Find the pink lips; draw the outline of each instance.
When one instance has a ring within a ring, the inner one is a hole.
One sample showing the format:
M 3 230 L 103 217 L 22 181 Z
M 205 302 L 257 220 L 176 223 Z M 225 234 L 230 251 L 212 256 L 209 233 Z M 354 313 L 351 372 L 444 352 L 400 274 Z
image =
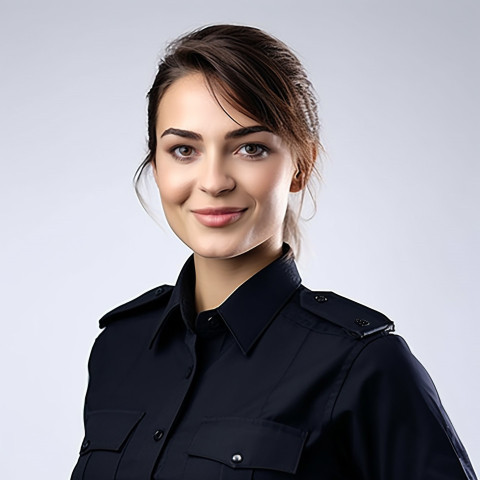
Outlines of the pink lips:
M 247 209 L 246 208 L 227 207 L 223 208 L 209 208 L 192 210 L 192 212 L 200 223 L 205 226 L 212 227 L 221 227 L 232 224 L 238 220 Z

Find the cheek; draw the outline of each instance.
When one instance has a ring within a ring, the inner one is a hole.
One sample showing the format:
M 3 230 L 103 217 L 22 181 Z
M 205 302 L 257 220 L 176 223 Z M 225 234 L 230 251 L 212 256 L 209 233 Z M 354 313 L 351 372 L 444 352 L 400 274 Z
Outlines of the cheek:
M 277 209 L 280 211 L 285 209 L 288 202 L 291 179 L 290 172 L 287 168 L 283 169 L 270 169 L 262 174 L 256 175 L 249 184 L 251 192 L 258 202 L 260 204 L 271 209 Z
M 188 197 L 191 190 L 191 183 L 185 174 L 176 169 L 163 168 L 160 166 L 156 169 L 155 178 L 159 191 L 161 199 L 164 205 L 182 204 Z

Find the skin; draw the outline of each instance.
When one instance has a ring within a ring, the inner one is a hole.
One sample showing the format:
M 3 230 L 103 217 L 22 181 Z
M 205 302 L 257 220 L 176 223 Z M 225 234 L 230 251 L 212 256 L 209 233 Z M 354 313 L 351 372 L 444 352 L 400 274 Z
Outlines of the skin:
M 196 307 L 198 312 L 219 306 L 238 286 L 281 255 L 283 236 L 283 224 L 290 191 L 298 191 L 300 187 L 295 177 L 296 168 L 293 154 L 280 137 L 264 129 L 260 124 L 231 107 L 217 95 L 223 107 L 232 118 L 225 113 L 207 88 L 204 77 L 197 72 L 176 80 L 166 91 L 159 104 L 157 123 L 157 147 L 153 169 L 167 221 L 174 232 L 193 252 L 196 272 Z M 227 209 L 235 208 L 235 212 L 220 210 Z

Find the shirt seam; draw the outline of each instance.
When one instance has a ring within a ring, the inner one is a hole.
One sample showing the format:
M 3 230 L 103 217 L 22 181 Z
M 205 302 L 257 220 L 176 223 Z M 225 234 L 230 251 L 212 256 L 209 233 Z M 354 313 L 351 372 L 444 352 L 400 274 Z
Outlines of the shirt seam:
M 352 360 L 348 366 L 346 366 L 346 372 L 344 377 L 339 386 L 337 394 L 334 393 L 334 399 L 331 406 L 329 414 L 328 422 L 331 422 L 333 420 L 334 412 L 336 406 L 339 398 L 347 381 L 354 366 L 360 356 L 368 346 L 379 340 L 381 340 L 390 337 L 384 334 L 376 338 L 370 339 L 370 341 L 361 344 L 361 346 L 358 350 L 354 348 L 351 354 Z
M 275 390 L 279 387 L 287 373 L 297 358 L 299 354 L 306 342 L 309 336 L 309 332 L 307 331 L 304 336 L 297 349 L 297 350 L 275 384 L 271 389 L 266 396 L 265 400 L 262 405 L 259 412 L 259 416 L 262 417 L 264 415 L 266 407 Z

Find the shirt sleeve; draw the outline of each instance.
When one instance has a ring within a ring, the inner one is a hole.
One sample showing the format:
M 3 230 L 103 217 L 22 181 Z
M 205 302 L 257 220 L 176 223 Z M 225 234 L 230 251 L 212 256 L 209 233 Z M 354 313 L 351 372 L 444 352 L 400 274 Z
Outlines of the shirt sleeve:
M 362 349 L 353 362 L 339 393 L 333 411 L 332 417 L 336 439 L 354 478 L 377 480 L 477 480 L 470 461 L 441 403 L 433 382 L 426 371 L 410 351 L 404 340 L 396 335 L 384 335 L 373 340 Z

